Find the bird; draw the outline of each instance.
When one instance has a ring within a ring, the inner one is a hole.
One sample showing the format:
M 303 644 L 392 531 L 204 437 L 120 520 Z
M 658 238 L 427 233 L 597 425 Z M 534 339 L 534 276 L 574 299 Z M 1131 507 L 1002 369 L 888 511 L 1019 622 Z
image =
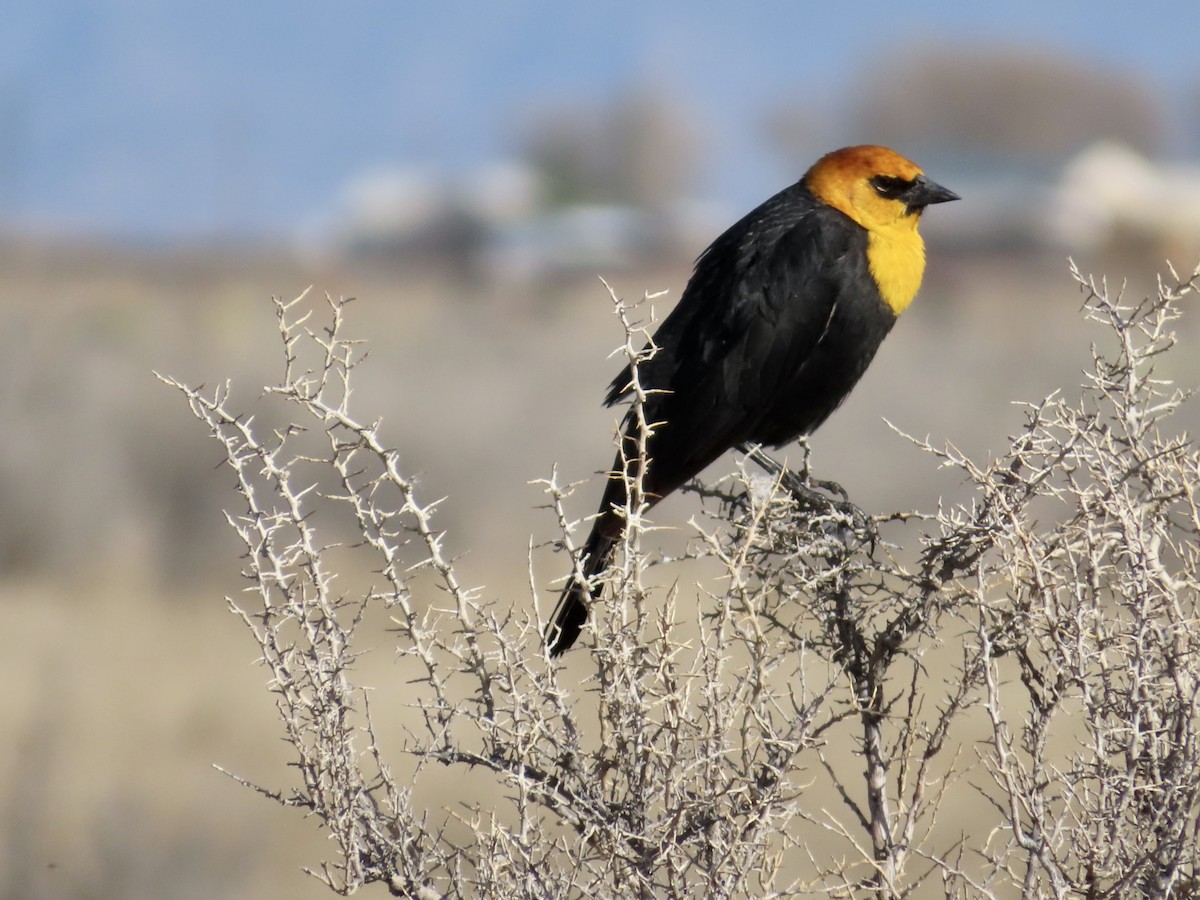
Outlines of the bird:
M 863 375 L 883 340 L 919 291 L 925 268 L 925 247 L 917 228 L 925 207 L 961 198 L 929 178 L 915 163 L 883 145 L 856 145 L 824 154 L 798 181 L 774 195 L 727 229 L 698 257 L 680 300 L 651 337 L 653 352 L 636 369 L 644 400 L 641 418 L 630 412 L 623 422 L 621 444 L 588 537 L 581 550 L 581 577 L 569 578 L 543 634 L 549 656 L 559 656 L 574 644 L 588 618 L 589 604 L 603 589 L 596 577 L 605 570 L 623 533 L 629 483 L 641 484 L 637 498 L 649 508 L 694 477 L 729 448 L 780 447 L 815 430 L 838 407 Z M 633 371 L 628 365 L 613 380 L 604 401 L 610 407 L 631 395 Z M 646 471 L 622 474 L 644 440 Z

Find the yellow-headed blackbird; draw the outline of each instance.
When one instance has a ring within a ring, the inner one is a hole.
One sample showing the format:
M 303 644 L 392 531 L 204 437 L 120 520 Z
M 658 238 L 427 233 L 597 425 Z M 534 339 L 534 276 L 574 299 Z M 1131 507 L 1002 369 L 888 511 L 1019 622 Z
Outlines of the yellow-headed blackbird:
M 641 481 L 642 499 L 651 505 L 689 480 L 728 449 L 751 445 L 780 446 L 816 429 L 843 400 L 862 375 L 888 332 L 918 291 L 925 266 L 924 245 L 916 227 L 925 206 L 958 199 L 956 194 L 927 178 L 915 164 L 883 146 L 854 146 L 826 154 L 795 184 L 778 193 L 725 231 L 698 259 L 682 298 L 654 335 L 655 355 L 637 368 L 640 384 L 650 393 L 645 404 L 647 466 Z M 583 552 L 582 570 L 589 579 L 605 570 L 622 531 L 627 489 L 620 452 Z M 571 648 L 588 616 L 589 585 L 573 579 L 563 591 L 545 636 L 551 656 Z M 630 392 L 631 371 L 627 366 L 612 383 L 605 402 L 611 406 Z M 640 437 L 637 418 L 629 416 L 623 427 L 628 455 L 633 457 Z

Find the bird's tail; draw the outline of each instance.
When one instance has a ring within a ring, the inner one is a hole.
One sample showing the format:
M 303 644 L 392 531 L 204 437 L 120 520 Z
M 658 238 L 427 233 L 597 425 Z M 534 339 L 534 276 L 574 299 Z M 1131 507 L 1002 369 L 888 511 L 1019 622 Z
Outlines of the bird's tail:
M 587 620 L 590 602 L 600 594 L 600 586 L 589 588 L 588 582 L 607 568 L 624 531 L 624 516 L 618 511 L 626 508 L 630 502 L 627 478 L 614 474 L 609 477 L 600 505 L 600 509 L 582 551 L 582 579 L 573 576 L 564 589 L 552 614 L 545 633 L 545 643 L 551 657 L 558 657 L 574 644 Z M 636 470 L 637 462 L 631 477 L 639 483 L 640 496 L 652 505 L 658 498 L 645 483 L 647 479 Z M 613 463 L 612 473 L 622 473 L 627 467 L 624 456 L 619 453 Z M 630 441 L 630 435 L 626 433 L 624 440 Z
M 589 603 L 601 592 L 599 586 L 589 589 L 587 581 L 574 576 L 565 587 L 553 612 L 545 633 L 545 643 L 550 656 L 557 657 L 570 648 L 575 642 L 588 618 Z M 608 565 L 616 542 L 615 537 L 605 534 L 602 521 L 598 521 L 593 529 L 583 550 L 583 574 L 587 580 L 602 572 Z

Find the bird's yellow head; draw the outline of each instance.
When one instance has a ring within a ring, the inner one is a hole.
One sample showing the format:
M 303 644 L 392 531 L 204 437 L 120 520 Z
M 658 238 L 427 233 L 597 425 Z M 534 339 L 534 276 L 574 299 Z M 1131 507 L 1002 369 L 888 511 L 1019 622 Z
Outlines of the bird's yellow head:
M 880 146 L 863 145 L 844 148 L 827 154 L 811 167 L 803 181 L 817 199 L 844 214 L 868 231 L 868 257 L 870 268 L 885 301 L 897 315 L 907 307 L 920 287 L 925 263 L 924 246 L 916 228 L 921 214 L 927 205 L 959 199 L 957 195 L 927 178 L 919 167 L 894 151 Z

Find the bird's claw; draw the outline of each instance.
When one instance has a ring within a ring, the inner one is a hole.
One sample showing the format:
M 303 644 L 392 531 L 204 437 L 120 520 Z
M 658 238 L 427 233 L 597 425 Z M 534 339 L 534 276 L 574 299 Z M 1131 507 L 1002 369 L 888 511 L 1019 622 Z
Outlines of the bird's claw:
M 874 519 L 850 500 L 845 488 L 833 480 L 816 479 L 811 476 L 806 465 L 801 471 L 794 471 L 762 450 L 761 446 L 743 444 L 738 448 L 749 459 L 775 478 L 783 489 L 791 496 L 803 512 L 842 518 L 855 538 L 861 542 L 870 544 L 873 549 L 878 537 L 878 531 Z

